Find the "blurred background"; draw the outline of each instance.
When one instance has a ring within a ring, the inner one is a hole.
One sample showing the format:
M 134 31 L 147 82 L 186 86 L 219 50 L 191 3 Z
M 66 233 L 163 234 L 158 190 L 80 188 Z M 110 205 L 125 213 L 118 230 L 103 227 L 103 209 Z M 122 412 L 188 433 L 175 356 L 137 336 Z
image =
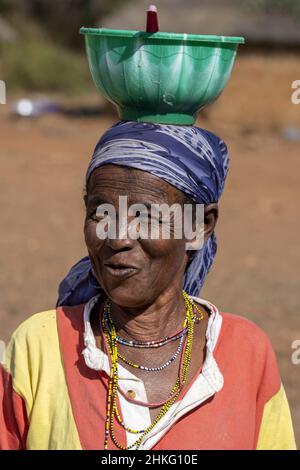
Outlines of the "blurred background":
M 292 83 L 300 78 L 300 0 L 158 0 L 160 30 L 165 31 L 246 36 L 247 45 L 241 46 L 231 79 L 222 96 L 200 114 L 197 124 L 218 134 L 228 143 L 231 157 L 231 166 L 223 199 L 217 231 L 219 242 L 218 254 L 201 296 L 210 300 L 222 310 L 245 316 L 254 321 L 264 329 L 273 342 L 292 410 L 298 444 L 300 448 L 300 367 L 291 363 L 292 341 L 300 340 L 299 301 L 300 282 L 299 211 L 300 183 L 300 106 L 292 104 Z M 31 314 L 55 307 L 58 283 L 74 263 L 86 253 L 82 231 L 84 215 L 83 192 L 85 170 L 94 147 L 100 135 L 117 120 L 114 108 L 98 94 L 91 80 L 85 54 L 83 37 L 78 34 L 79 26 L 102 26 L 117 29 L 143 30 L 145 26 L 145 11 L 149 3 L 142 0 L 0 0 L 0 79 L 7 83 L 7 104 L 0 107 L 0 339 L 6 341 L 19 323 Z

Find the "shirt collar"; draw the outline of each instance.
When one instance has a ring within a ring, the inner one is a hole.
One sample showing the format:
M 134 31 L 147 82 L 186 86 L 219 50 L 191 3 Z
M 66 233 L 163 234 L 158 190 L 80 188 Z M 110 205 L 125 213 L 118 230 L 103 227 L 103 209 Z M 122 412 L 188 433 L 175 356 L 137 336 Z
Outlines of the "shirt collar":
M 214 357 L 214 352 L 219 336 L 222 323 L 222 317 L 217 309 L 214 305 L 207 301 L 194 296 L 190 296 L 193 300 L 201 305 L 206 306 L 210 312 L 206 333 L 206 354 L 201 373 L 205 378 L 211 388 L 215 392 L 219 391 L 223 386 L 223 377 L 219 369 L 216 361 Z M 99 300 L 100 295 L 96 295 L 89 300 L 85 305 L 83 314 L 84 318 L 84 340 L 85 348 L 82 352 L 86 365 L 90 368 L 96 370 L 103 370 L 108 376 L 110 373 L 110 367 L 107 355 L 97 347 L 95 337 L 90 322 L 90 317 L 92 309 Z M 141 381 L 137 377 L 118 363 L 119 376 L 119 380 L 126 380 Z

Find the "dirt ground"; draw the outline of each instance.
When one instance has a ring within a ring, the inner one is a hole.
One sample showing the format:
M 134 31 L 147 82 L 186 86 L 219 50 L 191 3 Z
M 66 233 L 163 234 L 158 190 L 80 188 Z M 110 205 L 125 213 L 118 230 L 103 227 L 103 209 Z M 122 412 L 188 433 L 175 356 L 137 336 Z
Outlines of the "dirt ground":
M 245 316 L 259 324 L 269 335 L 276 351 L 283 379 L 291 405 L 298 445 L 300 447 L 300 367 L 291 363 L 292 342 L 300 339 L 299 299 L 300 277 L 299 265 L 300 259 L 299 233 L 300 229 L 299 207 L 300 141 L 285 138 L 285 130 L 290 127 L 300 129 L 300 107 L 291 103 L 291 83 L 300 77 L 300 57 L 277 55 L 269 57 L 252 55 L 239 58 L 229 85 L 219 100 L 199 117 L 198 124 L 219 134 L 228 144 L 231 157 L 231 168 L 221 206 L 221 212 L 217 230 L 219 245 L 218 255 L 201 296 L 210 300 L 222 310 Z M 55 307 L 58 283 L 73 263 L 86 254 L 82 233 L 84 210 L 82 199 L 84 175 L 92 150 L 101 133 L 117 119 L 111 115 L 72 119 L 59 116 L 47 116 L 34 120 L 16 120 L 8 113 L 12 99 L 8 89 L 8 104 L 0 107 L 0 208 L 1 220 L 0 243 L 0 339 L 6 341 L 16 326 L 31 314 Z M 98 98 L 96 94 L 88 100 L 96 105 Z

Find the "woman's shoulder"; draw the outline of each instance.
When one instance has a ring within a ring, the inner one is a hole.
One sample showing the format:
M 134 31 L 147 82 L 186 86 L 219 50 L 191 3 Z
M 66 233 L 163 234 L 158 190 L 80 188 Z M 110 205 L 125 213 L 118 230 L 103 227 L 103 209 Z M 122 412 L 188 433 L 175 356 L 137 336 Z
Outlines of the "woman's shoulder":
M 74 327 L 74 323 L 81 323 L 83 304 L 78 306 L 54 308 L 36 313 L 31 315 L 20 324 L 13 333 L 10 340 L 7 348 L 8 356 L 24 355 L 28 354 L 31 356 L 38 356 L 42 353 L 48 356 L 50 351 L 59 348 L 60 329 L 66 330 L 67 335 L 63 337 L 68 337 Z
M 232 346 L 236 346 L 237 350 L 241 352 L 246 351 L 251 354 L 254 353 L 256 357 L 261 356 L 274 356 L 273 346 L 269 337 L 262 327 L 246 317 L 239 315 L 226 312 L 220 312 L 222 319 L 221 337 L 220 340 L 225 342 L 229 341 Z
M 236 314 L 230 313 L 226 311 L 222 310 L 209 301 L 198 297 L 193 296 L 193 301 L 194 300 L 201 305 L 206 307 L 206 309 L 219 318 L 218 324 L 222 324 L 220 333 L 221 332 L 224 337 L 225 333 L 228 338 L 238 337 L 240 341 L 242 336 L 245 340 L 247 339 L 254 343 L 258 340 L 263 343 L 270 344 L 270 341 L 267 335 L 264 331 L 258 324 L 251 320 L 247 316 Z
M 24 362 L 25 361 L 36 359 L 41 355 L 42 351 L 52 350 L 56 347 L 57 343 L 56 309 L 52 309 L 51 310 L 43 311 L 31 315 L 18 326 L 13 333 L 6 349 L 6 360 L 8 365 L 12 362 L 20 361 Z
M 263 337 L 266 339 L 268 339 L 267 335 L 262 328 L 256 323 L 245 316 L 240 315 L 222 311 L 219 312 L 223 320 L 224 324 L 232 329 L 233 332 L 244 333 L 245 335 L 249 334 L 252 338 L 253 335 Z
M 12 335 L 12 339 L 17 340 L 28 338 L 35 338 L 41 334 L 41 333 L 47 335 L 53 328 L 56 324 L 56 309 L 51 309 L 36 313 L 31 315 L 27 318 L 17 327 Z
M 77 305 L 70 307 L 60 307 L 38 312 L 31 315 L 26 319 L 17 327 L 12 336 L 12 339 L 28 338 L 33 340 L 44 336 L 49 336 L 53 332 L 57 331 L 58 316 L 61 315 L 70 317 L 75 316 L 77 312 L 82 311 L 83 305 Z
M 215 325 L 215 338 L 217 335 L 216 349 L 226 350 L 230 354 L 242 354 L 246 356 L 255 356 L 261 359 L 268 356 L 270 357 L 274 356 L 273 346 L 267 334 L 259 325 L 248 318 L 248 317 L 224 311 L 218 308 L 211 302 L 194 296 L 191 298 L 201 305 L 206 307 L 214 316 L 213 324 Z
M 34 314 L 30 316 L 19 325 L 13 333 L 5 351 L 5 368 L 14 378 L 14 383 L 23 384 L 24 378 L 30 375 L 27 371 L 39 370 L 39 364 L 43 363 L 42 358 L 46 359 L 48 364 L 58 348 L 58 343 L 56 323 L 56 310 L 52 309 Z

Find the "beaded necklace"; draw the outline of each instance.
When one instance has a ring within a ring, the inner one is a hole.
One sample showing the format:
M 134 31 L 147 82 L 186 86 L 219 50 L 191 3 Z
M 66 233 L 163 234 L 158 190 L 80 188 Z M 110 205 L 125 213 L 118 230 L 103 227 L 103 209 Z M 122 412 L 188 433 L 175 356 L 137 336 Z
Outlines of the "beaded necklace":
M 183 342 L 184 337 L 182 336 L 180 340 L 179 346 L 173 355 L 167 362 L 160 366 L 156 367 L 149 367 L 133 363 L 127 359 L 119 353 L 118 352 L 118 356 L 123 362 L 132 367 L 135 368 L 151 372 L 156 372 L 164 370 L 167 367 L 176 360 L 176 359 L 180 353 L 182 348 Z
M 105 338 L 107 343 L 111 361 L 110 376 L 108 387 L 106 416 L 104 449 L 108 449 L 108 440 L 110 436 L 115 445 L 120 449 L 127 450 L 134 448 L 139 449 L 143 439 L 154 427 L 167 412 L 176 401 L 182 390 L 186 382 L 188 370 L 191 360 L 191 354 L 194 332 L 195 315 L 193 311 L 194 303 L 185 291 L 182 291 L 186 308 L 186 317 L 183 328 L 187 328 L 187 338 L 181 361 L 177 380 L 171 391 L 169 396 L 162 406 L 158 415 L 150 426 L 146 429 L 138 431 L 126 427 L 120 416 L 117 406 L 118 376 L 118 361 L 117 336 L 114 324 L 111 325 L 111 330 L 109 331 L 106 326 L 105 317 L 110 317 L 111 299 L 106 300 L 104 306 L 104 314 L 102 318 L 102 324 Z M 139 438 L 130 446 L 125 446 L 119 443 L 116 438 L 114 428 L 114 421 L 115 417 L 126 431 L 136 434 L 141 434 Z M 199 312 L 202 311 L 196 307 Z
M 116 341 L 120 344 L 130 347 L 137 348 L 156 348 L 161 347 L 171 342 L 181 338 L 187 333 L 188 329 L 187 326 L 179 331 L 171 335 L 158 340 L 151 340 L 141 341 L 131 340 L 127 340 L 123 338 L 118 335 L 116 337 Z M 197 317 L 195 316 L 193 322 L 197 323 L 203 320 L 203 313 L 193 302 L 193 306 L 197 311 L 201 315 Z M 113 322 L 110 316 L 105 311 L 105 321 L 107 330 L 110 331 L 110 324 Z
M 155 341 L 149 341 L 141 342 L 130 340 L 130 341 L 122 338 L 119 336 L 117 336 L 117 342 L 120 344 L 131 347 L 138 348 L 158 348 L 178 339 L 180 339 L 187 333 L 188 329 L 184 327 L 184 329 L 177 333 L 172 336 L 163 338 L 163 339 Z

